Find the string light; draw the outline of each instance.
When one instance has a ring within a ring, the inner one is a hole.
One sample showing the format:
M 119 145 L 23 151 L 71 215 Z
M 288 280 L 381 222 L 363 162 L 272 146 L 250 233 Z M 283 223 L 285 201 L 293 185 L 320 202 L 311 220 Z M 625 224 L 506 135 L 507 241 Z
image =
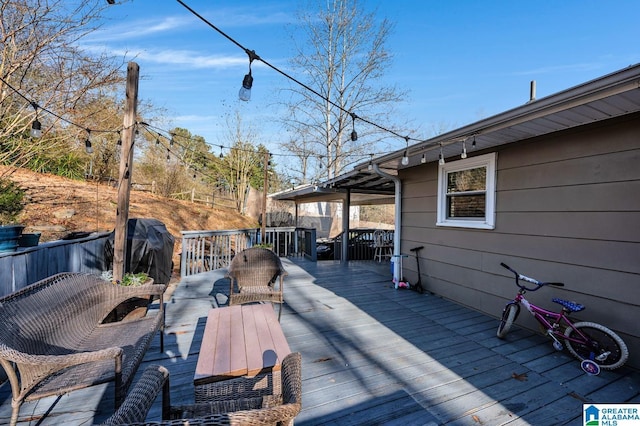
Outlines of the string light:
M 85 140 L 85 150 L 87 154 L 92 154 L 94 151 L 92 147 L 92 144 L 90 140 L 91 131 L 90 129 L 86 129 L 87 133 L 87 137 Z
M 406 147 L 404 151 L 403 156 L 401 160 L 401 164 L 405 166 L 409 164 L 408 152 L 409 137 L 405 135 Z
M 89 131 L 107 133 L 117 132 L 114 130 L 95 130 L 86 129 L 82 126 L 59 115 L 47 109 L 42 107 L 35 102 L 29 99 L 0 76 L 0 81 L 15 93 L 30 104 L 34 108 L 36 115 L 30 130 L 30 136 L 37 138 L 41 137 L 41 124 L 38 118 L 38 109 L 44 111 L 62 121 L 71 125 Z
M 249 57 L 249 72 L 245 75 L 243 79 L 242 86 L 239 91 L 239 99 L 243 101 L 249 101 L 251 98 L 251 92 L 253 81 L 251 70 L 251 66 L 253 61 L 260 58 L 256 55 L 255 51 L 251 50 L 245 49 L 245 51 Z
M 475 148 L 476 146 L 476 137 L 474 134 L 472 144 L 472 148 Z
M 439 165 L 444 165 L 445 163 L 445 161 L 443 153 L 443 148 L 441 143 L 440 146 L 439 161 Z
M 462 146 L 463 146 L 461 156 L 462 159 L 466 159 L 467 158 L 466 141 L 467 140 L 463 139 Z
M 35 111 L 35 117 L 33 123 L 32 121 L 32 125 L 30 133 L 31 137 L 36 138 L 40 138 L 42 134 L 41 131 L 41 124 L 38 120 L 38 106 L 36 102 L 31 102 L 31 104 Z
M 220 145 L 220 152 L 219 157 L 220 159 L 224 158 L 224 156 L 222 151 L 223 147 L 224 146 Z
M 350 137 L 351 137 L 351 141 L 357 141 L 358 137 L 357 133 L 355 130 L 355 120 L 357 117 L 358 116 L 354 113 L 350 113 L 350 114 L 352 118 L 352 131 Z
M 372 163 L 373 155 L 375 154 L 369 154 L 370 156 L 370 158 L 367 169 L 370 171 L 373 169 L 373 165 Z
M 426 157 L 426 153 L 423 153 L 421 159 L 421 164 L 425 164 L 427 161 Z
M 252 60 L 259 60 L 268 67 L 312 93 L 341 111 L 345 113 L 352 114 L 348 110 L 324 96 L 317 91 L 276 67 L 256 54 L 254 50 L 249 50 L 237 41 L 221 30 L 181 0 L 177 0 L 182 6 L 218 33 L 243 50 L 250 56 L 250 67 Z M 404 137 L 394 131 L 364 118 L 357 117 L 362 121 L 385 132 L 389 133 L 398 137 Z M 253 80 L 250 73 L 245 76 L 245 80 L 249 76 L 252 83 Z M 411 139 L 418 142 L 423 142 L 419 139 Z M 243 79 L 243 89 L 245 82 Z

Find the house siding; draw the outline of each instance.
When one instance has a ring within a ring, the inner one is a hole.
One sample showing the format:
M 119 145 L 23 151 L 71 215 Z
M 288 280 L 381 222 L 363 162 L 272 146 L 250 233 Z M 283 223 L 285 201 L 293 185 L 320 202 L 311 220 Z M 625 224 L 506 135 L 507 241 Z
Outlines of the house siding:
M 419 244 L 426 247 L 421 253 L 422 280 L 428 290 L 449 299 L 498 317 L 506 301 L 515 295 L 516 290 L 509 272 L 500 267 L 500 262 L 506 263 L 522 273 L 546 281 L 563 281 L 564 289 L 546 288 L 526 296 L 534 303 L 550 308 L 556 308 L 550 298 L 557 297 L 578 301 L 588 307 L 575 318 L 602 323 L 618 332 L 628 345 L 631 353 L 630 365 L 640 369 L 640 328 L 636 325 L 640 311 L 640 113 L 620 118 L 497 147 L 496 222 L 494 230 L 436 227 L 438 165 L 433 163 L 400 171 L 399 176 L 403 182 L 401 248 L 402 253 Z M 404 274 L 411 282 L 417 279 L 415 260 L 404 261 Z M 517 322 L 528 328 L 537 328 L 536 322 L 524 314 Z M 470 152 L 471 156 L 495 151 Z

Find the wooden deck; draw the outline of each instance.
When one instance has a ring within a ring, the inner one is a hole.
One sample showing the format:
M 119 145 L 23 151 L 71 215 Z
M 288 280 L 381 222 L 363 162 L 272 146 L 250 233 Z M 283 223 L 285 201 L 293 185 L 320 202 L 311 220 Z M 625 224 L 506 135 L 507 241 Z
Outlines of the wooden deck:
M 556 352 L 546 339 L 523 330 L 514 331 L 505 342 L 494 337 L 498 320 L 431 295 L 422 295 L 406 290 L 395 290 L 391 285 L 389 267 L 367 262 L 351 262 L 348 266 L 328 261 L 315 263 L 297 259 L 283 259 L 289 275 L 285 280 L 285 304 L 281 324 L 291 349 L 303 353 L 303 409 L 296 421 L 296 425 L 357 425 L 361 424 L 410 425 L 582 425 L 582 406 L 584 402 L 605 403 L 640 402 L 640 373 L 627 369 L 588 376 L 581 371 L 577 362 L 567 354 Z M 193 377 L 208 310 L 222 302 L 229 287 L 220 270 L 190 277 L 180 283 L 167 303 L 167 323 L 164 354 L 160 353 L 157 337 L 137 375 L 150 363 L 162 363 L 170 370 L 172 404 L 193 402 Z M 101 422 L 113 412 L 113 385 L 104 385 L 22 405 L 20 413 L 21 425 L 87 425 Z M 10 394 L 6 383 L 0 389 L 0 425 L 10 418 Z M 147 420 L 160 420 L 160 404 L 157 400 Z

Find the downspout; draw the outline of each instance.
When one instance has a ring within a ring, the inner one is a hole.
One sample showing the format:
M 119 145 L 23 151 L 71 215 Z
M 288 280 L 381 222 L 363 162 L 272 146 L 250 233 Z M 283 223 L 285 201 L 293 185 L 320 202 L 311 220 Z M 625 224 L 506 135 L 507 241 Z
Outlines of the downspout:
M 384 172 L 374 162 L 373 169 L 376 174 L 389 179 L 393 181 L 395 185 L 395 224 L 393 252 L 394 259 L 399 259 L 400 254 L 400 250 L 401 216 L 402 186 L 401 181 L 398 177 Z M 402 278 L 400 268 L 400 262 L 394 261 L 393 266 L 394 264 L 393 276 L 394 282 L 399 282 Z

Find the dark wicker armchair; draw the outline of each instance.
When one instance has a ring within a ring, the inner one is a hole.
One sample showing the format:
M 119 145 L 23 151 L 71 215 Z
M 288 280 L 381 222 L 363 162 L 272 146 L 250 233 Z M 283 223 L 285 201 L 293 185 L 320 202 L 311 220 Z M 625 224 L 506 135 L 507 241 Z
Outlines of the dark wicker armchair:
M 139 365 L 155 334 L 163 330 L 164 306 L 163 301 L 164 285 L 154 285 L 141 287 L 124 287 L 111 284 L 94 275 L 79 273 L 62 273 L 42 280 L 0 299 L 0 363 L 8 377 L 12 393 L 12 411 L 11 424 L 17 424 L 20 405 L 25 401 L 31 401 L 54 395 L 61 395 L 75 390 L 115 380 L 115 400 L 117 408 L 124 398 Z M 160 311 L 147 317 L 110 323 L 101 323 L 119 304 L 135 297 L 148 297 L 152 294 L 160 297 Z
M 229 305 L 266 301 L 264 302 L 280 303 L 278 318 L 280 320 L 282 308 L 284 278 L 287 274 L 280 259 L 273 251 L 263 248 L 254 247 L 242 251 L 234 257 L 228 269 L 227 277 L 230 281 Z
M 108 426 L 121 425 L 246 425 L 262 425 L 291 424 L 301 409 L 301 355 L 297 352 L 290 354 L 283 360 L 281 374 L 272 378 L 281 377 L 281 394 L 257 396 L 251 388 L 239 393 L 237 381 L 250 378 L 240 378 L 219 382 L 219 391 L 210 401 L 184 406 L 170 406 L 168 387 L 169 377 L 164 367 L 153 365 L 149 366 L 129 394 L 119 410 L 103 424 Z M 162 389 L 163 391 L 163 418 L 167 419 L 160 422 L 146 422 L 146 417 L 150 407 Z M 226 393 L 230 386 L 236 391 L 232 394 Z

